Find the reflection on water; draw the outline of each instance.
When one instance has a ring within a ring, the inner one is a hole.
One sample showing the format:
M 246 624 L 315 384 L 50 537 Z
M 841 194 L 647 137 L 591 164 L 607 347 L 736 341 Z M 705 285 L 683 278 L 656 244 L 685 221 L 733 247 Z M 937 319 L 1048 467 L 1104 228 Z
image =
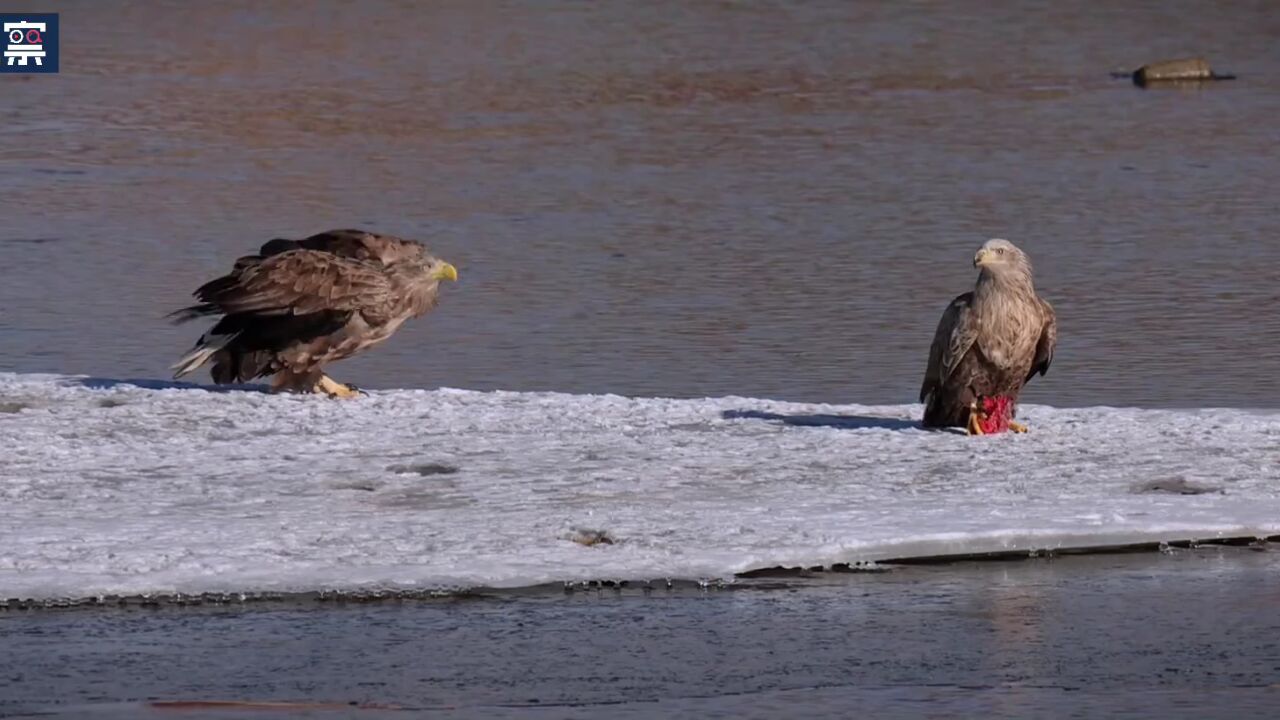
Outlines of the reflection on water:
M 1276 205 L 1280 62 L 1273 43 L 1280 23 L 1273 3 L 1239 3 L 1211 12 L 1187 0 L 1139 10 L 1062 2 L 1035 9 L 1019 3 L 673 2 L 91 3 L 62 4 L 66 32 L 60 76 L 0 78 L 0 188 L 6 209 L 0 235 L 0 369 L 161 378 L 198 331 L 162 320 L 196 285 L 266 239 L 353 225 L 424 238 L 462 271 L 435 315 L 406 327 L 387 345 L 334 371 L 363 387 L 448 386 L 690 396 L 733 394 L 841 402 L 914 401 L 934 325 L 949 299 L 972 284 L 971 252 L 989 236 L 1008 236 L 1036 261 L 1041 291 L 1057 306 L 1063 337 L 1051 374 L 1033 382 L 1027 400 L 1054 404 L 1275 405 L 1280 401 Z M 1191 90 L 1142 91 L 1108 73 L 1187 52 L 1201 53 L 1240 80 Z

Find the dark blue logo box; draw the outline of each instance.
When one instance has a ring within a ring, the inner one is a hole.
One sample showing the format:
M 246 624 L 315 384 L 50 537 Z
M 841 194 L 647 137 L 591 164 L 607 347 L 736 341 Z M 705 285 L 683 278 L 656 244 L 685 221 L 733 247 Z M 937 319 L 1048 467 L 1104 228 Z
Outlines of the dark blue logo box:
M 4 29 L 0 39 L 0 74 L 57 73 L 59 69 L 59 37 L 58 14 L 22 13 L 0 13 L 0 25 Z

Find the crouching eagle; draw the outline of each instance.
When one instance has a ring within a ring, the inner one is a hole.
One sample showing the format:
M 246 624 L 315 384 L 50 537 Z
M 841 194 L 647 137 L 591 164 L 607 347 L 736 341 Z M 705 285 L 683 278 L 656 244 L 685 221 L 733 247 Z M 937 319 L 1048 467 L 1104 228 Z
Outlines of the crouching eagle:
M 257 254 L 239 258 L 230 273 L 205 283 L 193 294 L 200 302 L 169 315 L 178 323 L 209 316 L 222 316 L 211 330 L 202 335 L 193 348 L 174 365 L 175 378 L 185 376 L 212 360 L 211 376 L 216 384 L 244 382 L 272 375 L 271 388 L 276 391 L 321 392 L 333 397 L 354 397 L 358 389 L 335 381 L 324 374 L 323 365 L 351 356 L 388 339 L 407 318 L 420 316 L 436 306 L 439 280 L 457 280 L 455 266 L 431 256 L 424 246 L 415 241 L 354 230 L 334 230 L 299 240 L 274 239 L 264 244 Z
M 1005 239 L 991 239 L 978 250 L 972 262 L 980 271 L 974 291 L 957 296 L 944 312 L 933 339 L 920 397 L 925 406 L 923 425 L 927 427 L 964 426 L 970 434 L 982 434 L 1009 429 L 1025 433 L 1025 426 L 1012 421 L 1021 389 L 1036 374 L 1046 374 L 1052 360 L 1057 340 L 1056 317 L 1051 305 L 1037 296 L 1033 283 L 1031 263 L 1025 253 Z

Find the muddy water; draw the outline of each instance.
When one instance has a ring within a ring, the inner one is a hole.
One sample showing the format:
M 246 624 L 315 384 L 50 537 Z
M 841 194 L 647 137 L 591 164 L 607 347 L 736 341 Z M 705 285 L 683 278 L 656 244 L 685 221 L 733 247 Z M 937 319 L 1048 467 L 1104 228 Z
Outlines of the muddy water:
M 1035 403 L 1169 405 L 1280 405 L 1280 239 L 1275 188 L 1280 186 L 1280 7 L 1260 0 L 1212 10 L 1190 1 L 1102 8 L 1092 3 L 852 3 L 832 2 L 484 2 L 62 3 L 62 71 L 58 76 L 0 77 L 0 370 L 157 378 L 199 331 L 162 321 L 196 285 L 266 239 L 353 225 L 425 239 L 462 272 L 435 315 L 404 328 L 387 346 L 335 368 L 337 377 L 371 387 L 448 386 L 690 396 L 733 394 L 842 402 L 908 402 L 914 400 L 934 324 L 949 298 L 972 285 L 971 253 L 988 236 L 1010 237 L 1033 255 L 1042 292 L 1058 306 L 1063 337 L 1054 367 L 1026 396 Z M 1239 80 L 1196 89 L 1142 91 L 1108 73 L 1187 52 L 1204 54 Z

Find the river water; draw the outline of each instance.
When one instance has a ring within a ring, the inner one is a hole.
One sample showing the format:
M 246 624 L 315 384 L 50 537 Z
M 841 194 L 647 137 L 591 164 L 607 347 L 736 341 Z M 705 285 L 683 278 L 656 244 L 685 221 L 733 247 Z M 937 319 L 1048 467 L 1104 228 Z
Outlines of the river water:
M 200 330 L 163 321 L 195 287 L 268 238 L 357 226 L 423 239 L 462 270 L 434 315 L 406 327 L 387 345 L 334 369 L 339 377 L 367 387 L 450 387 L 681 396 L 741 395 L 828 402 L 896 403 L 914 401 L 935 323 L 949 299 L 973 285 L 972 252 L 989 236 L 1009 237 L 1037 263 L 1039 290 L 1058 307 L 1062 341 L 1050 375 L 1033 382 L 1025 399 L 1050 405 L 1273 406 L 1280 404 L 1277 214 L 1280 131 L 1280 9 L 1264 0 L 1209 11 L 1196 2 L 1131 3 L 1105 9 L 1092 3 L 602 2 L 218 2 L 68 2 L 60 3 L 64 33 L 60 75 L 0 78 L 0 264 L 0 370 L 161 379 Z M 1196 88 L 1144 91 L 1108 73 L 1184 54 L 1201 54 L 1240 79 Z
M 558 588 L 470 598 L 366 604 L 267 603 L 257 606 L 0 613 L 0 679 L 11 683 L 0 697 L 0 716 L 112 719 L 184 718 L 508 718 L 825 717 L 932 718 L 962 717 L 1271 718 L 1280 699 L 1280 576 L 1276 552 L 1258 547 L 910 568 L 883 572 L 748 580 L 730 589 L 639 587 L 566 592 Z M 153 702 L 310 702 L 336 705 L 303 713 L 257 708 L 158 709 Z M 388 709 L 353 709 L 347 703 Z

